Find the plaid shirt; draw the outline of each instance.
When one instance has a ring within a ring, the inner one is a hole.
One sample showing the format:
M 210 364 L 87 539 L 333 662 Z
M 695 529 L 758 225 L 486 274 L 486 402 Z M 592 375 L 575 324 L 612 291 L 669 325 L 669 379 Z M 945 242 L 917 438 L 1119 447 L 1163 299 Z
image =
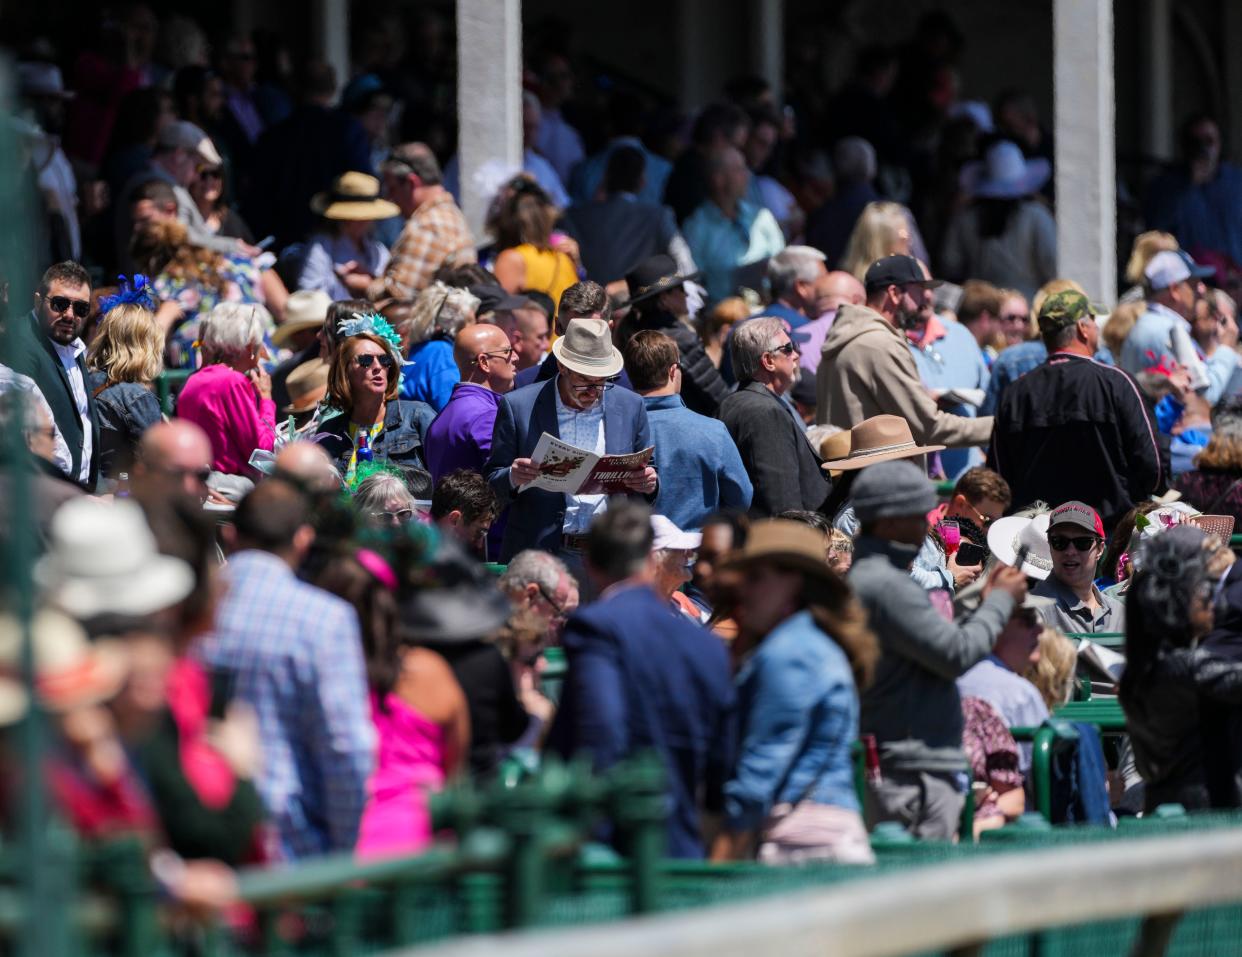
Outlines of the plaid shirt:
M 370 719 L 364 661 L 357 615 L 347 602 L 298 580 L 284 561 L 267 552 L 246 550 L 231 557 L 225 573 L 229 588 L 218 609 L 214 632 L 201 640 L 196 652 L 209 669 L 232 680 L 234 696 L 250 704 L 258 713 L 264 766 L 257 786 L 278 828 L 282 856 L 289 860 L 353 848 L 365 799 L 365 786 L 374 762 L 374 730 Z
M 464 216 L 446 190 L 435 198 L 422 204 L 410 217 L 392 248 L 392 256 L 383 276 L 377 277 L 367 289 L 368 298 L 375 300 L 387 298 L 409 299 L 430 284 L 437 269 L 444 264 L 457 265 L 476 261 L 474 241 Z

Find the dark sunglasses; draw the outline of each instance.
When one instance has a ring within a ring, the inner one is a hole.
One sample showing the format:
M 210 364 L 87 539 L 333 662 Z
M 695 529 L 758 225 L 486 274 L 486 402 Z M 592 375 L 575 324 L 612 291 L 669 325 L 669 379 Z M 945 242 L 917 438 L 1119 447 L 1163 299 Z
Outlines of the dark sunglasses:
M 791 355 L 798 354 L 797 346 L 791 341 L 775 349 L 769 350 L 770 353 L 780 353 L 786 355 Z
M 74 299 L 62 296 L 53 296 L 44 298 L 54 313 L 64 313 L 72 306 L 73 313 L 77 318 L 84 319 L 90 314 L 90 301 Z
M 371 368 L 373 361 L 377 360 L 382 368 L 386 370 L 391 370 L 394 364 L 392 357 L 386 354 L 382 355 L 365 354 L 354 357 L 356 364 L 363 369 Z
M 206 181 L 212 179 L 223 179 L 223 171 L 218 168 L 205 168 L 199 171 L 200 180 Z
M 1068 537 L 1059 535 L 1049 535 L 1048 540 L 1050 547 L 1056 551 L 1064 551 L 1072 545 L 1079 552 L 1089 552 L 1100 540 L 1093 536 Z
M 1024 322 L 1028 321 L 1028 316 L 1024 313 L 1011 313 L 1009 314 L 1002 314 L 998 317 L 1001 321 L 1012 322 Z

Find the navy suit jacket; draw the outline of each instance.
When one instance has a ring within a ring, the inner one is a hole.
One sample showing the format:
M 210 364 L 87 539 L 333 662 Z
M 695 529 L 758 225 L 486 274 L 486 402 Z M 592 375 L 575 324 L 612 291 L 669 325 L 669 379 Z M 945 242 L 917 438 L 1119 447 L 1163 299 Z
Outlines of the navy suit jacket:
M 516 389 L 503 397 L 498 406 L 490 454 L 485 473 L 502 506 L 510 505 L 509 514 L 502 545 L 500 561 L 507 562 L 520 551 L 530 548 L 559 551 L 566 505 L 566 495 L 524 486 L 520 491 L 512 488 L 509 477 L 510 467 L 515 459 L 531 456 L 544 431 L 559 438 L 555 391 L 557 378 Z M 637 394 L 622 388 L 611 388 L 603 397 L 606 450 L 607 454 L 623 454 L 640 451 L 653 444 L 644 402 Z
M 581 608 L 567 622 L 563 638 L 568 669 L 558 710 L 548 738 L 548 749 L 567 758 L 579 753 L 590 754 L 596 768 L 601 770 L 643 751 L 655 750 L 665 765 L 669 807 L 667 853 L 674 858 L 703 857 L 699 803 L 714 813 L 722 808 L 723 784 L 731 771 L 735 747 L 735 692 L 727 652 L 720 638 L 671 609 L 648 586 L 621 586 L 599 601 Z

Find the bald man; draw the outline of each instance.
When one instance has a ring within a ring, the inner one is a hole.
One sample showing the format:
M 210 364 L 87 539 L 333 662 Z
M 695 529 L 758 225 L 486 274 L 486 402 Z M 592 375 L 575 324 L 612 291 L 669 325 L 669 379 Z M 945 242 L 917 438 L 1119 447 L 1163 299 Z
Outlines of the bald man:
M 448 473 L 463 468 L 482 473 L 490 452 L 493 427 L 500 397 L 512 390 L 516 373 L 516 352 L 504 330 L 489 323 L 478 323 L 461 329 L 454 342 L 454 356 L 461 378 L 444 408 L 429 427 L 424 448 L 429 469 L 435 482 Z
M 837 270 L 825 273 L 814 282 L 812 313 L 817 316 L 798 330 L 808 337 L 801 347 L 800 365 L 804 371 L 812 376 L 816 374 L 822 355 L 822 345 L 840 307 L 847 304 L 862 305 L 866 297 L 864 286 L 853 274 Z
M 212 449 L 209 438 L 199 426 L 186 420 L 176 419 L 157 423 L 146 430 L 139 443 L 131 481 L 131 488 L 135 497 L 150 503 L 186 495 L 203 502 L 209 500 L 228 501 L 208 491 L 207 480 L 211 473 Z
M 292 483 L 315 493 L 332 493 L 340 490 L 341 478 L 328 454 L 319 444 L 308 441 L 295 441 L 284 446 L 276 456 L 274 462 L 274 476 L 289 478 Z

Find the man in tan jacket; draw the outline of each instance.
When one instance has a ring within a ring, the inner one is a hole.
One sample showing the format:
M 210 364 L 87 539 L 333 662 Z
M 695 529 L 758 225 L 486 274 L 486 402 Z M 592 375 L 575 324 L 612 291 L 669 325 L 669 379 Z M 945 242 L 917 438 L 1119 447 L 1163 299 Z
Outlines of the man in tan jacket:
M 988 445 L 992 429 L 992 417 L 968 418 L 941 411 L 921 380 L 906 341 L 905 329 L 926 321 L 933 307 L 930 290 L 941 283 L 926 276 L 919 261 L 910 256 L 896 255 L 877 260 L 867 271 L 864 283 L 867 294 L 866 306 L 846 305 L 842 306 L 824 342 L 821 361 L 817 374 L 817 423 L 849 429 L 863 420 L 882 414 L 899 415 L 909 423 L 915 441 L 921 445 L 941 445 L 952 448 Z

